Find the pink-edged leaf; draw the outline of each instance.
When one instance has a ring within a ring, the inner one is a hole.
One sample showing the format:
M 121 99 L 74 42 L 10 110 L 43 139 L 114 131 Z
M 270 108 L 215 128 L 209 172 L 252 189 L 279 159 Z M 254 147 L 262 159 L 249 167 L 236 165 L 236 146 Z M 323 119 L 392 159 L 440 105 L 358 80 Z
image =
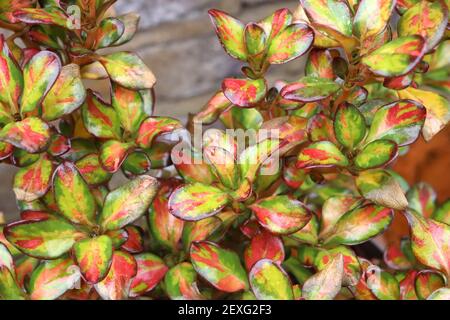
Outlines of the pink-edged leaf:
M 200 111 L 194 116 L 193 121 L 195 123 L 201 123 L 207 125 L 212 123 L 216 121 L 222 112 L 232 105 L 231 101 L 226 98 L 222 91 L 219 91 L 205 104 L 201 111 Z
M 127 237 L 126 241 L 122 244 L 121 249 L 122 249 L 134 254 L 137 253 L 144 251 L 144 231 L 140 227 L 132 225 L 129 225 L 125 227 L 125 231 L 127 232 Z
M 155 138 L 159 135 L 172 132 L 174 130 L 182 128 L 180 121 L 172 118 L 166 117 L 150 117 L 143 121 L 137 133 L 136 142 L 141 148 L 150 148 Z
M 123 127 L 127 132 L 134 134 L 139 128 L 142 122 L 147 116 L 144 109 L 144 105 L 145 101 L 140 91 L 138 91 L 127 89 L 117 84 L 113 84 L 112 89 L 112 104 Z
M 100 162 L 99 155 L 95 153 L 92 153 L 82 158 L 75 163 L 76 168 L 80 173 L 84 180 L 90 185 L 97 185 L 102 184 L 106 182 L 110 179 L 112 175 L 108 172 L 104 170 Z
M 55 6 L 44 8 L 23 8 L 14 12 L 14 18 L 22 22 L 29 24 L 34 24 L 41 25 L 39 24 L 48 25 L 56 25 L 65 28 L 69 28 L 73 26 L 69 18 L 64 11 L 60 8 Z
M 35 117 L 30 117 L 18 122 L 13 122 L 5 126 L 0 132 L 0 140 L 11 144 L 20 149 L 22 149 L 30 153 L 39 153 L 45 150 L 48 146 L 50 142 L 50 130 L 48 124 L 44 122 L 40 119 Z
M 131 283 L 130 290 L 130 297 L 136 297 L 144 294 L 151 291 L 157 286 L 167 273 L 168 268 L 162 259 L 155 255 L 150 253 L 143 253 L 135 256 L 134 257 L 137 263 L 137 274 L 133 279 Z
M 364 139 L 367 131 L 365 119 L 362 113 L 354 106 L 348 103 L 343 103 L 339 105 L 339 106 L 335 114 L 334 123 L 334 130 L 336 138 L 342 146 L 346 147 L 347 149 L 352 150 Z
M 333 58 L 331 55 L 329 50 L 319 49 L 313 49 L 309 55 L 307 63 L 305 69 L 307 76 L 311 76 L 319 78 L 323 78 L 333 80 L 337 77 L 336 76 L 333 67 Z
M 134 147 L 134 143 L 126 143 L 115 140 L 110 140 L 104 143 L 103 143 L 100 149 L 100 162 L 103 167 L 103 169 L 110 173 L 114 173 L 117 172 L 125 160 L 128 154 L 132 151 Z
M 189 249 L 191 243 L 198 241 L 210 240 L 210 238 L 214 238 L 217 234 L 221 234 L 224 229 L 223 226 L 223 222 L 218 216 L 215 216 L 207 218 L 194 222 L 188 222 L 184 224 L 182 236 L 183 245 L 185 249 Z
M 309 118 L 307 129 L 309 138 L 312 142 L 323 141 L 329 141 L 337 145 L 337 142 L 334 131 L 333 123 L 332 119 L 327 116 L 322 112 L 321 112 Z
M 234 104 L 240 107 L 251 107 L 255 105 L 259 102 L 266 96 L 267 90 L 267 85 L 264 79 L 251 80 L 253 79 L 244 79 L 226 78 L 222 83 L 222 89 L 224 94 L 226 98 Z
M 364 41 L 380 34 L 386 27 L 389 21 L 396 2 L 395 0 L 361 0 L 353 22 L 353 30 L 355 35 L 362 41 Z
M 255 263 L 262 259 L 267 259 L 271 260 L 280 264 L 284 261 L 285 256 L 283 242 L 279 237 L 273 235 L 267 231 L 263 231 L 253 237 L 244 252 L 244 259 L 247 270 L 250 271 Z
M 345 155 L 338 149 L 338 147 L 331 142 L 327 141 L 322 141 L 311 144 L 302 150 L 298 156 L 296 165 L 299 169 L 304 168 L 323 167 L 340 166 L 344 167 L 348 165 L 349 162 Z
M 70 142 L 70 141 L 67 137 L 60 134 L 54 134 L 56 135 L 52 135 L 49 147 L 48 148 L 48 153 L 53 156 L 56 157 L 60 156 L 69 151 L 71 147 Z
M 104 48 L 110 46 L 120 39 L 124 32 L 125 27 L 123 23 L 118 18 L 109 17 L 102 20 L 99 25 L 96 31 L 95 36 L 95 48 Z

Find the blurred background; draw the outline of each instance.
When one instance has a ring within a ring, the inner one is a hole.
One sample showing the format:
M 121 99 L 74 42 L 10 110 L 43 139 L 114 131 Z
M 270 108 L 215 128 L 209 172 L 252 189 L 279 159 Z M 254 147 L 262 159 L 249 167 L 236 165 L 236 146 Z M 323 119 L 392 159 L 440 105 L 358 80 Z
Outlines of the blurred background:
M 157 76 L 156 94 L 157 100 L 156 114 L 181 118 L 185 118 L 188 113 L 197 112 L 220 86 L 222 78 L 229 76 L 238 75 L 241 64 L 225 54 L 216 38 L 207 13 L 210 8 L 222 9 L 246 22 L 258 20 L 283 7 L 295 10 L 299 0 L 288 1 L 278 0 L 119 0 L 115 6 L 116 13 L 121 14 L 133 11 L 141 15 L 140 31 L 131 42 L 119 49 L 136 51 Z M 394 168 L 411 183 L 422 181 L 430 183 L 438 193 L 440 202 L 450 197 L 450 151 L 450 128 L 447 128 L 427 144 L 422 139 L 414 145 L 408 155 L 397 160 Z M 14 169 L 5 165 L 0 165 L 0 211 L 4 213 L 7 221 L 14 220 L 17 214 L 14 195 L 11 189 Z M 304 62 L 301 58 L 288 64 L 271 68 L 268 79 L 272 81 L 279 79 L 291 81 L 303 76 Z M 100 84 L 95 88 L 104 93 L 108 92 L 106 84 Z

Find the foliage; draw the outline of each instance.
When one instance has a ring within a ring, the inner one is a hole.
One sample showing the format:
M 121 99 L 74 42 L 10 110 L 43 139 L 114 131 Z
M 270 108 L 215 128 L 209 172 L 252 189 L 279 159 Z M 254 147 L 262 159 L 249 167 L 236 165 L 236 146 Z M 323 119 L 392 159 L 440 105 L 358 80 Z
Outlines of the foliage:
M 110 9 L 115 1 L 97 0 L 60 0 L 21 1 L 1 0 L 0 26 L 13 31 L 8 37 L 0 36 L 0 161 L 18 167 L 13 185 L 21 220 L 1 226 L 0 247 L 0 298 L 5 299 L 293 299 L 301 300 L 322 299 L 450 299 L 450 202 L 438 205 L 433 189 L 424 182 L 411 187 L 389 167 L 422 135 L 427 141 L 442 130 L 450 119 L 448 1 L 340 0 L 302 0 L 295 13 L 283 8 L 262 20 L 246 24 L 220 10 L 208 11 L 225 53 L 243 63 L 241 78 L 225 78 L 220 89 L 186 126 L 191 131 L 205 125 L 263 133 L 269 131 L 277 134 L 242 140 L 220 129 L 208 129 L 198 143 L 180 149 L 169 134 L 187 132 L 179 120 L 153 115 L 155 77 L 136 53 L 98 49 L 113 48 L 132 40 L 140 17 L 132 13 L 115 17 Z M 412 235 L 389 245 L 379 264 L 360 254 L 359 246 L 382 234 L 390 225 L 395 215 L 405 215 Z M 293 82 L 278 81 L 272 84 L 265 78 L 270 69 L 303 56 L 307 59 L 304 76 Z M 110 83 L 110 94 L 107 98 L 87 87 L 86 79 Z M 109 181 L 120 171 L 130 180 L 113 190 Z M 75 4 L 80 10 L 79 22 L 69 15 Z

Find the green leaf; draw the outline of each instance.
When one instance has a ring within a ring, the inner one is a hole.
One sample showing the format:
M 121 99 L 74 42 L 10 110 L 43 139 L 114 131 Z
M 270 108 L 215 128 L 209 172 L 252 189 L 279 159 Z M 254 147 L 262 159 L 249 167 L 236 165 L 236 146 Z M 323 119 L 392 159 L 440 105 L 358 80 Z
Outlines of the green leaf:
M 127 176 L 139 175 L 147 173 L 152 167 L 151 161 L 146 153 L 139 151 L 135 151 L 128 155 L 123 164 L 122 168 L 124 172 Z
M 340 166 L 344 167 L 348 165 L 349 162 L 345 155 L 332 143 L 328 141 L 322 141 L 311 144 L 302 150 L 298 156 L 296 164 L 297 168 L 306 168 L 323 167 Z
M 214 215 L 221 211 L 230 201 L 228 194 L 220 189 L 213 186 L 207 185 L 200 183 L 194 183 L 182 186 L 173 191 L 169 199 L 169 212 L 176 217 L 186 221 L 197 221 Z
M 224 230 L 223 222 L 217 215 L 194 222 L 188 222 L 184 224 L 182 236 L 183 245 L 186 250 L 190 248 L 191 243 L 196 241 L 211 240 L 217 235 L 221 235 Z
M 238 186 L 239 178 L 239 174 L 238 167 L 235 163 L 235 158 L 233 154 L 226 150 L 220 147 L 212 146 L 208 146 L 203 149 L 205 157 L 210 163 L 213 170 L 216 175 L 225 187 L 232 189 L 236 188 Z
M 213 243 L 202 241 L 200 242 L 196 242 L 191 245 L 190 254 L 191 261 L 196 272 L 200 275 L 220 291 L 229 292 L 234 292 L 248 289 L 248 284 L 247 275 L 241 264 L 239 257 L 235 252 L 224 249 Z
M 321 112 L 309 118 L 307 128 L 309 140 L 313 142 L 322 141 L 329 141 L 337 145 L 337 142 L 334 131 L 334 125 L 332 119 L 331 119 L 323 113 Z
M 120 300 L 128 298 L 130 285 L 133 278 L 137 272 L 137 265 L 136 261 L 132 255 L 123 251 L 114 251 L 112 259 L 111 266 L 107 275 L 102 281 L 94 285 L 95 289 L 102 299 L 107 300 Z
M 318 239 L 319 227 L 320 229 L 319 221 L 316 216 L 317 215 L 312 215 L 312 217 L 308 224 L 305 227 L 293 234 L 289 235 L 289 237 L 293 239 L 302 243 L 314 245 L 318 243 Z
M 416 212 L 420 214 L 426 218 L 430 218 L 433 214 L 436 208 L 436 199 L 437 197 L 436 193 L 431 186 L 426 183 L 422 182 L 415 185 L 409 189 L 406 196 L 409 204 L 408 207 L 415 210 Z
M 290 84 L 286 86 L 282 89 L 280 94 L 284 99 L 306 103 L 311 102 L 319 101 L 325 99 L 335 93 L 339 90 L 340 86 L 339 84 L 331 80 L 323 78 L 318 78 L 311 76 L 307 76 L 302 78 L 298 81 Z
M 114 44 L 118 41 L 124 32 L 124 27 L 123 23 L 119 19 L 111 17 L 109 17 L 102 20 L 99 25 L 96 31 L 95 36 L 95 48 L 103 48 L 108 47 Z
M 426 300 L 433 292 L 441 288 L 446 286 L 446 279 L 442 274 L 437 271 L 431 270 L 422 270 L 418 272 L 415 278 L 415 289 L 418 298 L 422 300 Z
M 74 163 L 77 169 L 85 181 L 90 185 L 99 185 L 109 181 L 112 176 L 111 174 L 103 169 L 100 163 L 99 154 L 93 153 L 82 158 Z
M 361 275 L 361 269 L 359 261 L 354 251 L 346 246 L 339 246 L 333 249 L 325 250 L 320 250 L 315 257 L 314 265 L 317 269 L 319 271 L 323 270 L 329 262 L 340 254 L 343 256 L 343 263 L 344 273 L 342 283 L 343 286 L 355 286 L 359 282 Z
M 35 117 L 28 117 L 21 121 L 9 123 L 0 132 L 0 140 L 11 144 L 20 149 L 22 149 L 30 153 L 40 153 L 47 149 L 50 142 L 50 130 L 48 124 L 44 122 L 40 119 Z
M 10 108 L 18 109 L 19 98 L 22 92 L 23 88 L 23 77 L 22 72 L 19 67 L 16 61 L 5 40 L 3 35 L 0 36 L 0 63 L 1 67 L 0 78 L 0 101 L 6 105 L 4 106 L 8 112 Z
M 60 258 L 62 259 L 44 261 L 35 269 L 31 276 L 29 285 L 30 291 L 30 298 L 33 300 L 53 300 L 58 298 L 68 290 L 74 288 L 80 279 L 80 271 L 70 258 Z
M 147 116 L 144 110 L 144 99 L 139 91 L 131 90 L 127 89 L 116 84 L 112 84 L 112 105 L 116 112 L 122 126 L 127 132 L 134 134 L 139 128 L 142 122 Z
M 433 220 L 425 218 L 413 210 L 406 210 L 405 214 L 411 229 L 412 250 L 416 258 L 424 265 L 440 271 L 449 276 L 450 274 L 450 226 Z
M 115 110 L 102 101 L 99 95 L 89 90 L 85 103 L 83 104 L 82 111 L 83 123 L 88 132 L 99 138 L 112 139 L 120 139 L 121 133 L 120 122 Z
M 350 10 L 346 3 L 336 0 L 300 0 L 301 3 L 311 21 L 315 22 L 315 23 L 324 25 L 340 33 L 345 36 L 352 36 L 352 19 Z
M 15 271 L 13 259 L 9 251 L 6 246 L 0 243 L 0 299 L 5 300 L 25 300 L 25 295 L 22 289 L 21 289 L 15 276 Z
M 111 79 L 113 81 L 126 88 L 134 90 L 147 89 L 151 89 L 154 85 L 156 81 L 154 74 L 151 71 L 145 64 L 136 54 L 129 52 L 117 52 L 104 56 L 99 56 L 98 59 L 105 68 Z
M 203 300 L 204 298 L 200 293 L 197 284 L 197 274 L 192 265 L 187 262 L 183 262 L 173 267 L 166 273 L 164 281 L 166 293 L 173 300 Z
M 224 94 L 227 99 L 231 101 L 235 105 L 241 107 L 253 107 L 265 97 L 267 93 L 267 85 L 264 79 L 251 80 L 253 79 L 244 79 L 226 78 L 222 83 L 222 89 Z
M 245 266 L 249 272 L 257 262 L 262 259 L 267 259 L 275 262 L 280 264 L 284 261 L 285 255 L 284 248 L 282 240 L 278 237 L 271 234 L 270 232 L 262 231 L 254 236 L 244 252 L 244 256 Z
M 356 208 L 344 214 L 336 223 L 331 233 L 325 241 L 326 245 L 330 246 L 343 244 L 348 245 L 355 245 L 365 242 L 386 230 L 392 221 L 393 219 L 393 210 L 388 208 L 383 207 L 370 204 L 365 206 Z
M 113 252 L 113 247 L 111 239 L 106 234 L 98 237 L 85 239 L 78 242 L 74 245 L 74 255 L 83 277 L 88 283 L 95 284 L 102 280 L 108 273 L 111 263 Z
M 244 39 L 244 24 L 235 18 L 222 11 L 216 9 L 212 9 L 208 11 L 212 22 L 215 28 L 216 33 L 223 47 L 228 54 L 234 58 L 244 61 L 248 60 L 247 59 L 247 53 L 245 44 Z
M 378 35 L 385 29 L 389 21 L 396 2 L 393 0 L 361 0 L 353 22 L 353 33 L 363 42 L 367 40 L 375 38 Z
M 334 80 L 336 77 L 333 67 L 333 58 L 331 55 L 329 50 L 319 49 L 313 49 L 308 56 L 307 65 L 306 63 L 305 71 L 307 76 L 332 80 Z
M 96 205 L 95 200 L 90 191 L 89 187 L 73 164 L 67 162 L 60 165 L 55 171 L 53 183 L 53 188 L 56 202 L 61 214 L 73 223 L 93 226 L 95 222 Z
M 159 135 L 169 133 L 175 130 L 182 128 L 182 125 L 179 120 L 167 117 L 150 117 L 145 120 L 141 124 L 137 133 L 136 142 L 141 148 L 150 148 L 155 138 Z
M 362 58 L 361 62 L 368 67 L 370 71 L 377 75 L 385 77 L 395 77 L 404 75 L 412 71 L 422 58 L 425 52 L 425 40 L 420 36 L 413 36 L 401 37 L 389 42 Z
M 18 20 L 27 24 L 46 25 L 54 25 L 59 26 L 65 28 L 70 28 L 71 22 L 69 18 L 61 8 L 54 6 L 50 7 L 44 8 L 25 8 L 18 10 L 14 12 L 14 17 Z
M 252 62 L 256 62 L 259 67 L 263 56 L 263 52 L 266 48 L 267 40 L 267 35 L 262 27 L 255 23 L 250 23 L 246 25 L 244 33 L 245 35 L 245 39 L 246 49 Z
M 335 115 L 334 124 L 334 129 L 335 135 L 340 144 L 349 149 L 349 150 L 353 150 L 364 138 L 366 134 L 366 124 L 365 119 L 361 112 L 356 107 L 352 105 L 347 103 L 342 103 L 338 108 Z
M 303 228 L 308 223 L 311 218 L 311 214 L 307 208 L 299 201 L 286 195 L 281 196 L 273 196 L 259 200 L 249 207 L 253 211 L 261 225 L 272 233 L 281 234 L 289 234 L 294 233 Z
M 45 195 L 51 186 L 51 178 L 53 171 L 53 166 L 51 161 L 44 155 L 39 158 L 39 160 L 26 167 L 19 169 L 14 178 L 13 190 L 17 198 L 15 199 L 30 202 L 39 198 Z
M 318 272 L 307 280 L 302 287 L 302 296 L 307 300 L 332 300 L 339 292 L 341 288 L 344 275 L 344 263 L 342 254 L 338 254 L 326 264 L 321 271 Z
M 450 225 L 450 200 L 448 200 L 442 204 L 433 214 L 432 218 L 437 221 Z
M 71 249 L 75 242 L 84 237 L 84 235 L 68 222 L 59 218 L 54 217 L 43 220 L 35 221 L 36 220 L 24 221 L 20 221 L 7 225 L 4 230 L 5 238 L 11 243 L 24 253 L 31 256 L 42 259 L 52 259 L 57 258 Z
M 114 140 L 110 140 L 104 143 L 103 143 L 100 149 L 100 161 L 103 167 L 107 172 L 112 173 L 117 172 L 125 160 L 128 154 L 132 151 L 134 147 L 134 143 L 125 143 L 118 141 Z
M 21 112 L 22 114 L 33 111 L 38 107 L 54 84 L 60 74 L 61 68 L 61 62 L 59 58 L 55 53 L 48 51 L 40 51 L 31 58 L 23 68 L 24 84 L 23 92 L 21 100 Z
M 295 23 L 290 25 L 281 31 L 275 36 L 272 39 L 269 46 L 266 60 L 271 64 L 279 64 L 286 63 L 301 56 L 307 52 L 313 43 L 314 39 L 314 32 L 309 26 L 303 23 Z
M 387 272 L 382 270 L 377 266 L 373 266 L 369 270 L 368 269 L 369 273 L 366 280 L 367 286 L 375 296 L 378 300 L 398 300 L 400 296 L 400 291 L 399 284 L 397 280 L 394 276 Z
M 133 279 L 131 283 L 130 290 L 130 297 L 135 297 L 143 295 L 152 290 L 157 286 L 164 277 L 168 269 L 163 260 L 157 256 L 153 254 L 149 253 L 143 253 L 134 256 L 137 263 L 137 274 Z
M 279 265 L 271 260 L 265 259 L 260 260 L 254 265 L 249 274 L 249 279 L 252 290 L 258 300 L 294 300 L 294 296 L 291 283 L 287 274 Z
M 106 198 L 102 211 L 99 218 L 99 222 L 104 230 L 110 230 L 119 229 L 134 221 L 143 215 L 150 205 L 156 194 L 159 184 L 156 178 L 146 175 L 142 175 L 109 193 Z
M 47 121 L 52 121 L 62 117 L 63 116 L 71 113 L 80 107 L 86 98 L 86 91 L 81 79 L 79 66 L 75 64 L 69 64 L 62 67 L 59 75 L 54 84 L 45 97 L 42 103 L 42 118 Z
M 396 143 L 390 140 L 383 139 L 379 140 L 376 140 L 370 143 L 363 148 L 357 155 L 354 160 L 355 165 L 358 170 L 365 170 L 385 166 L 389 163 L 395 159 L 398 153 L 398 147 Z
M 437 45 L 444 35 L 448 20 L 448 9 L 443 1 L 437 1 L 433 2 L 421 1 L 406 11 L 400 19 L 398 23 L 398 33 L 400 37 L 412 35 L 420 35 L 426 40 L 426 51 L 428 52 L 434 48 Z
M 410 100 L 400 100 L 381 107 L 375 114 L 366 141 L 366 143 L 381 139 L 386 139 L 394 141 L 400 146 L 408 145 L 414 142 L 418 137 L 426 116 L 426 109 L 418 102 Z
M 398 210 L 404 210 L 408 206 L 408 202 L 401 187 L 395 178 L 387 171 L 379 169 L 365 171 L 360 173 L 356 180 L 356 185 L 359 191 L 366 199 L 370 200 L 379 205 Z

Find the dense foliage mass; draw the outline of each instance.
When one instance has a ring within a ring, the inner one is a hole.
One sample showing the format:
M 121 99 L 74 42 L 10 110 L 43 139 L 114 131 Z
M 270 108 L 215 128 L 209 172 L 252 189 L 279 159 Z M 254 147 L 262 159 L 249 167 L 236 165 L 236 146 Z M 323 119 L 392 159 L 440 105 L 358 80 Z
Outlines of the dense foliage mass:
M 111 8 L 115 0 L 0 0 L 0 26 L 11 31 L 0 38 L 0 161 L 18 167 L 13 184 L 21 219 L 0 227 L 0 298 L 5 299 L 298 299 L 450 299 L 450 201 L 437 205 L 435 192 L 425 183 L 410 186 L 389 167 L 421 134 L 428 142 L 450 121 L 449 92 L 450 53 L 448 1 L 402 0 L 302 0 L 295 13 L 282 8 L 261 21 L 246 24 L 217 9 L 209 12 L 218 37 L 227 54 L 243 63 L 241 78 L 228 78 L 200 112 L 189 118 L 188 131 L 194 134 L 199 127 L 215 124 L 194 142 L 194 137 L 178 142 L 173 133 L 186 132 L 178 119 L 153 116 L 155 76 L 135 53 L 110 50 L 129 41 L 136 32 L 139 18 L 136 14 L 113 16 Z M 411 237 L 388 245 L 382 262 L 361 256 L 355 248 L 381 234 L 392 222 L 394 215 L 403 215 L 408 219 Z M 293 82 L 278 81 L 270 85 L 265 77 L 269 69 L 307 54 L 305 75 Z M 110 95 L 105 97 L 87 87 L 86 79 L 110 83 Z M 111 178 L 120 170 L 130 181 L 113 190 L 109 187 Z M 218 128 L 222 127 L 246 134 L 244 139 Z

